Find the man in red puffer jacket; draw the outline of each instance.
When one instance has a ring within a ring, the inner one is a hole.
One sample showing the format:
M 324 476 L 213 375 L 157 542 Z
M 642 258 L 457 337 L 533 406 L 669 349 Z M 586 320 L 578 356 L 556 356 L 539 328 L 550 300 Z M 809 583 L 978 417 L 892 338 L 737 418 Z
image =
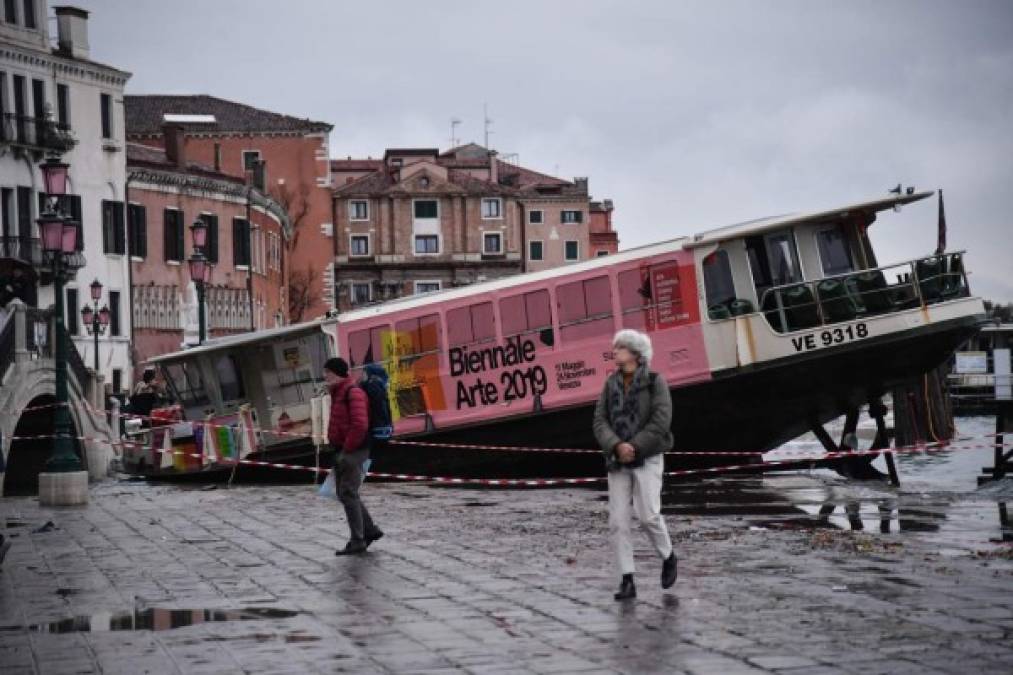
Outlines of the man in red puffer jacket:
M 349 375 L 349 367 L 346 361 L 340 358 L 331 358 L 324 363 L 324 378 L 328 386 L 331 397 L 331 411 L 328 432 L 328 440 L 335 452 L 334 469 L 337 495 L 344 507 L 350 531 L 350 539 L 343 549 L 338 549 L 335 555 L 352 555 L 364 553 L 369 545 L 383 536 L 383 532 L 375 525 L 368 511 L 359 496 L 359 490 L 364 478 L 363 464 L 369 457 L 369 424 L 368 399 L 366 393 Z

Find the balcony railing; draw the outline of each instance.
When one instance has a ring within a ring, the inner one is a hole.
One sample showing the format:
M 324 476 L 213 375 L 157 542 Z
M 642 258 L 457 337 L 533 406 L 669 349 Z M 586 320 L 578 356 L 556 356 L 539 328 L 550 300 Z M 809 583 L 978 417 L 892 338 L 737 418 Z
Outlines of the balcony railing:
M 780 333 L 802 330 L 928 305 L 970 295 L 963 260 L 964 251 L 959 251 L 811 281 L 793 283 L 767 289 L 762 295 L 760 307 L 771 327 Z
M 47 118 L 31 117 L 14 113 L 3 113 L 0 123 L 0 143 L 13 145 L 37 151 L 54 151 L 61 154 L 71 150 L 76 143 L 68 128 L 58 124 Z
M 41 266 L 43 262 L 42 250 L 39 238 L 25 237 L 9 237 L 5 236 L 0 238 L 0 259 L 12 259 L 20 261 L 33 266 Z

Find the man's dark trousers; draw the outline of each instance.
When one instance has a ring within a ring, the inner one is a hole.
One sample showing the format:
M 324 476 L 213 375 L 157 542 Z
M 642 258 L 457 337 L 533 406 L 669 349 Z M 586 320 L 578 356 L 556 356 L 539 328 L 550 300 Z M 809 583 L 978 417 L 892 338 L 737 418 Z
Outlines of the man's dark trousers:
M 344 507 L 353 542 L 364 542 L 366 536 L 375 534 L 378 530 L 365 506 L 360 499 L 359 490 L 364 478 L 363 464 L 369 457 L 369 450 L 368 446 L 352 452 L 344 452 L 339 449 L 336 453 L 335 472 L 335 478 L 337 494 Z

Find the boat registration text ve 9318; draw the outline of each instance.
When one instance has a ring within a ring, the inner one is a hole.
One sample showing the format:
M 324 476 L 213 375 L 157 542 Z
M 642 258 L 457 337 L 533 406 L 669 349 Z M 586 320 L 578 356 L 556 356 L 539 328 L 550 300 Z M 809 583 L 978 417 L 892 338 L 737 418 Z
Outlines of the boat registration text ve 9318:
M 866 338 L 869 334 L 867 325 L 863 322 L 826 329 L 791 338 L 792 344 L 796 352 L 802 352 L 841 344 Z

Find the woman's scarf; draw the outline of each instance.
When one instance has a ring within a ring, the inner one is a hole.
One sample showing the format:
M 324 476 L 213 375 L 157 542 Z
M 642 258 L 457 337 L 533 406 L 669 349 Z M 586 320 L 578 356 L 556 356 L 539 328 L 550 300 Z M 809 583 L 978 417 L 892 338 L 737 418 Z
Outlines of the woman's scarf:
M 623 374 L 618 370 L 609 381 L 609 393 L 608 391 L 610 425 L 618 437 L 625 442 L 629 442 L 640 429 L 639 392 L 647 385 L 648 371 L 645 365 L 639 365 L 635 372 L 628 391 L 625 391 Z

